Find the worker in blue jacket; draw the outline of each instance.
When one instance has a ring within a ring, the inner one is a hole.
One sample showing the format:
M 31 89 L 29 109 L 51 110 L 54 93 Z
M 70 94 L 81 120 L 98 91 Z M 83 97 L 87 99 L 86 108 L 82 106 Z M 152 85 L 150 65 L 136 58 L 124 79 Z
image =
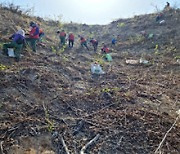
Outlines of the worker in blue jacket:
M 19 30 L 9 38 L 13 40 L 9 43 L 4 44 L 3 47 L 3 53 L 6 55 L 8 55 L 8 48 L 13 48 L 14 50 L 15 57 L 16 61 L 19 61 L 20 60 L 20 56 L 21 50 L 23 46 L 25 38 L 25 34 L 24 30 L 21 29 Z

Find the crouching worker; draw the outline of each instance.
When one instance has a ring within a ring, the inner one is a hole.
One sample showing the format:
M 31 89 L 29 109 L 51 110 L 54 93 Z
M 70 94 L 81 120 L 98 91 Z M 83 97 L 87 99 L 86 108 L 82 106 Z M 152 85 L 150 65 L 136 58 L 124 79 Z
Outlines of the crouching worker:
M 98 51 L 97 50 L 98 45 L 98 41 L 94 39 L 91 39 L 90 42 L 93 46 L 94 48 L 94 52 Z
M 108 54 L 109 52 L 109 48 L 107 47 L 108 46 L 103 43 L 103 48 L 101 50 L 103 53 Z
M 158 22 L 163 19 L 163 15 L 164 14 L 160 13 L 156 16 L 156 22 Z
M 85 38 L 79 35 L 80 40 L 82 48 L 84 45 L 87 49 L 88 51 L 89 49 L 87 45 L 87 42 Z
M 24 38 L 25 34 L 24 30 L 21 29 L 19 30 L 9 38 L 13 40 L 9 43 L 3 45 L 3 53 L 6 55 L 8 55 L 8 48 L 13 48 L 14 50 L 15 60 L 18 62 L 20 60 L 20 56 L 21 50 L 23 46 L 25 38 L 25 36 Z
M 30 43 L 30 45 L 33 51 L 36 52 L 36 45 L 39 39 L 39 28 L 34 22 L 30 22 L 30 25 L 31 29 L 29 33 L 29 37 L 26 38 L 26 42 L 29 43 Z
M 115 46 L 117 41 L 115 38 L 112 38 L 111 44 L 113 45 L 111 46 Z

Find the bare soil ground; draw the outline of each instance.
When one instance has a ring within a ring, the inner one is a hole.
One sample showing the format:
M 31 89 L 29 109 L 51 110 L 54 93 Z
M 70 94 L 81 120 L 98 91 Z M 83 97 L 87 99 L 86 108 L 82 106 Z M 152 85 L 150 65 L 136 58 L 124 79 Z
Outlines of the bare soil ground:
M 129 154 L 136 153 L 141 154 L 154 153 L 166 133 L 173 124 L 177 116 L 176 112 L 180 107 L 180 74 L 179 63 L 175 57 L 180 53 L 180 49 L 178 45 L 179 37 L 171 43 L 161 45 L 156 54 L 154 52 L 154 43 L 151 44 L 151 49 L 148 49 L 150 40 L 146 39 L 137 41 L 137 38 L 129 40 L 123 40 L 112 49 L 113 62 L 106 62 L 102 57 L 98 49 L 98 53 L 94 53 L 81 48 L 77 45 L 74 49 L 67 49 L 59 55 L 47 49 L 40 48 L 37 53 L 23 51 L 23 57 L 19 63 L 0 54 L 0 64 L 5 67 L 0 69 L 0 153 L 5 154 L 60 154 L 69 153 L 76 154 L 80 153 L 103 154 Z M 168 134 L 159 152 L 160 153 L 167 153 L 178 154 L 180 150 L 180 124 L 178 120 L 174 127 Z M 90 64 L 95 61 L 99 61 L 106 73 L 103 75 L 92 75 L 90 71 Z M 133 65 L 129 65 L 125 63 L 126 59 L 133 59 L 138 60 L 142 57 L 142 53 L 145 59 L 149 61 L 148 65 L 141 64 Z M 90 146 L 84 147 L 87 143 L 95 139 Z M 103 28 L 107 29 L 110 26 L 118 26 L 113 24 Z M 128 19 L 127 23 L 134 19 Z M 170 41 L 164 39 L 164 43 Z M 174 29 L 180 30 L 178 26 Z M 144 20 L 146 16 L 145 17 L 139 20 Z M 169 35 L 165 34 L 163 37 Z M 110 38 L 104 37 L 108 40 Z M 143 52 L 147 50 L 150 52 Z M 92 28 L 87 26 L 86 28 Z

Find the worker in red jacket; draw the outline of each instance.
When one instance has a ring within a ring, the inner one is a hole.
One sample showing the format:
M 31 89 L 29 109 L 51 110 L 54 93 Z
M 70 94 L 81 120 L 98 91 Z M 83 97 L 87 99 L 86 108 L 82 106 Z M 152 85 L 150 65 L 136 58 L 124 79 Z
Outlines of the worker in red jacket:
M 82 48 L 84 45 L 87 49 L 88 51 L 89 49 L 87 45 L 87 42 L 85 38 L 79 35 L 80 40 Z
M 97 50 L 98 45 L 98 41 L 94 39 L 91 39 L 90 42 L 93 46 L 94 48 L 94 52 L 98 51 Z
M 73 47 L 74 43 L 74 34 L 72 33 L 70 33 L 68 37 L 69 45 L 69 47 Z
M 109 53 L 109 49 L 106 44 L 103 43 L 103 49 L 102 47 L 101 51 L 106 54 Z
M 30 25 L 31 29 L 29 33 L 29 37 L 27 39 L 26 37 L 26 41 L 28 44 L 29 42 L 31 46 L 33 51 L 36 52 L 36 46 L 37 42 L 39 39 L 39 28 L 36 23 L 32 22 L 30 22 Z

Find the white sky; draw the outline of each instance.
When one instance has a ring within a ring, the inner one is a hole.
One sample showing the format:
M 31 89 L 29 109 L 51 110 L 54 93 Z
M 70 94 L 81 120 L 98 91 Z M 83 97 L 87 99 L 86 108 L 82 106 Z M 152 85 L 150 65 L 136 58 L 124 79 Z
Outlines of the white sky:
M 165 5 L 167 1 L 168 0 L 0 0 L 0 2 L 2 2 L 7 3 L 12 2 L 17 5 L 19 5 L 23 8 L 29 8 L 34 7 L 34 12 L 33 14 L 38 16 L 45 17 L 49 17 L 55 19 L 59 19 L 57 18 L 60 14 L 62 16 L 62 20 L 66 22 L 70 22 L 70 21 L 82 23 L 93 24 L 106 24 L 110 22 L 115 19 L 122 18 L 132 17 L 132 16 L 141 14 L 150 13 L 155 11 L 155 7 L 153 6 L 157 6 L 161 10 Z M 167 2 L 170 2 L 172 6 L 176 4 L 179 8 L 180 4 L 180 0 L 170 0 Z

